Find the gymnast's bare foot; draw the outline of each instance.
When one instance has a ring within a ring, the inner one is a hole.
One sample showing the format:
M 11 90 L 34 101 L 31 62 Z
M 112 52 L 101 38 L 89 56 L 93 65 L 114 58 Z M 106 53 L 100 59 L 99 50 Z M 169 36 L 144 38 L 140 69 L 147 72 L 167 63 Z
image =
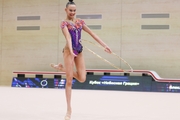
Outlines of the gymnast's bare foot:
M 65 116 L 65 120 L 70 120 L 71 118 L 71 112 L 69 112 L 71 111 L 67 112 Z
M 59 63 L 60 64 L 56 65 L 53 63 L 51 63 L 50 66 L 54 68 L 63 72 L 65 71 L 63 65 Z

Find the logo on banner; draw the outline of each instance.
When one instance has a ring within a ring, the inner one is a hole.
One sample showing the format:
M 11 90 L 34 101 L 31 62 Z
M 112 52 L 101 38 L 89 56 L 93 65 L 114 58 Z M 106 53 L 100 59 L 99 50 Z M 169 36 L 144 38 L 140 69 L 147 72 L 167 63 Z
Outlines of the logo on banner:
M 169 90 L 180 90 L 180 86 L 176 86 L 170 85 L 169 88 Z
M 111 81 L 100 81 L 94 80 L 90 80 L 89 83 L 91 85 L 114 85 L 127 86 L 139 86 L 140 84 L 141 83 L 135 82 L 125 82 Z
M 48 85 L 48 81 L 46 80 L 42 80 L 40 83 L 42 87 L 46 87 Z

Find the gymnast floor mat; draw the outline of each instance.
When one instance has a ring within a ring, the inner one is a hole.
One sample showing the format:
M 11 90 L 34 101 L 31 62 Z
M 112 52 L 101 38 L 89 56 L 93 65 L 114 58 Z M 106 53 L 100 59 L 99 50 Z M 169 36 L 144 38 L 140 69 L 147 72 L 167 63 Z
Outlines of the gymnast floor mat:
M 177 93 L 165 93 L 143 92 L 136 92 L 114 91 L 87 90 L 73 90 L 72 95 L 72 109 L 73 107 L 72 116 L 72 120 L 180 120 L 179 110 L 180 106 L 179 99 L 180 101 L 180 95 Z M 0 87 L 0 120 L 64 120 L 64 116 L 66 112 L 66 108 L 65 93 L 64 89 L 51 89 L 29 88 L 18 88 L 4 87 Z

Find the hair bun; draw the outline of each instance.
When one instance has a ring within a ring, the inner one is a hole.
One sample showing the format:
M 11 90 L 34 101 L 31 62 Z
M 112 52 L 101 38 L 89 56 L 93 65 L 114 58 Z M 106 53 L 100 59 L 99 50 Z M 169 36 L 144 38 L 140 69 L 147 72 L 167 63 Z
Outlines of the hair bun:
M 74 0 L 68 0 L 70 1 L 66 4 L 66 8 L 67 7 L 70 5 L 74 5 L 76 4 L 72 1 Z

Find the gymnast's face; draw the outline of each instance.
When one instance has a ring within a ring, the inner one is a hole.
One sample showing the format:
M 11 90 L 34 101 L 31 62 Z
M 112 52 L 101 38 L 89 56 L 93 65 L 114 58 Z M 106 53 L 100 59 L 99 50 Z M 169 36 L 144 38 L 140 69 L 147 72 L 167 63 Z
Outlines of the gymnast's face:
M 73 19 L 75 17 L 76 11 L 76 5 L 68 5 L 65 10 L 68 18 L 71 19 Z

